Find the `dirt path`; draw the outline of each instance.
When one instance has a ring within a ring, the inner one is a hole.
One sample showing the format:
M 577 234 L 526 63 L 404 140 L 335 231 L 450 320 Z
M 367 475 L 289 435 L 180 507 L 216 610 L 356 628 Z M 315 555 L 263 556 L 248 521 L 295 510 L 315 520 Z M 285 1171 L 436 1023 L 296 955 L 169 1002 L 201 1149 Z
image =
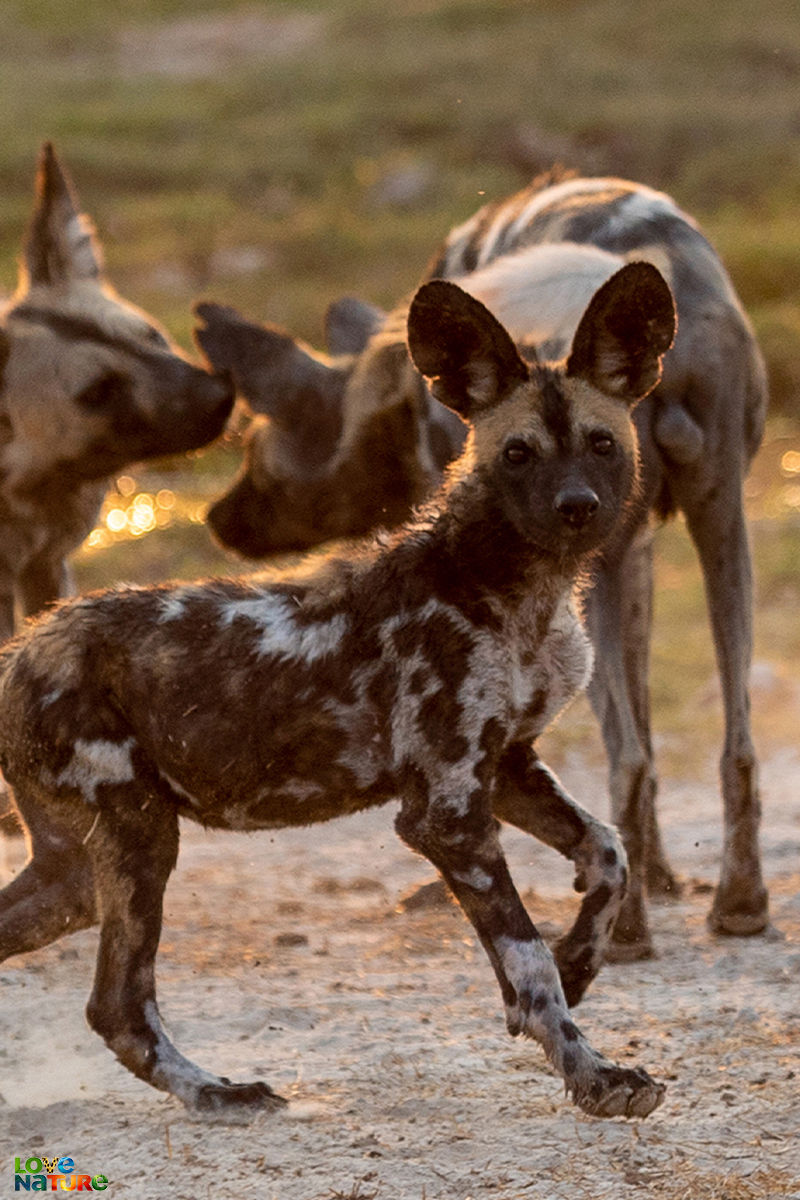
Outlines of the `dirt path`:
M 212 835 L 187 827 L 179 867 L 170 886 L 159 968 L 161 1010 L 179 1047 L 203 1065 L 236 1078 L 264 1076 L 291 1101 L 288 1112 L 245 1127 L 208 1125 L 129 1076 L 85 1025 L 82 1013 L 90 986 L 96 935 L 93 931 L 0 967 L 0 1196 L 13 1193 L 13 1156 L 70 1154 L 81 1172 L 107 1174 L 110 1196 L 188 1200 L 251 1194 L 270 1200 L 518 1200 L 641 1200 L 760 1200 L 800 1194 L 800 808 L 797 801 L 800 757 L 788 750 L 774 754 L 761 771 L 767 816 L 763 843 L 775 926 L 767 938 L 714 940 L 703 925 L 718 856 L 718 801 L 714 788 L 666 787 L 662 802 L 668 849 L 688 884 L 683 900 L 653 910 L 660 958 L 643 964 L 606 967 L 577 1015 L 596 1046 L 620 1061 L 641 1063 L 669 1084 L 666 1102 L 647 1122 L 603 1122 L 584 1117 L 565 1100 L 538 1047 L 507 1037 L 494 978 L 470 928 L 453 906 L 397 912 L 398 898 L 433 874 L 395 839 L 388 809 L 309 830 L 257 835 Z M 552 933 L 563 926 L 574 907 L 569 871 L 552 853 L 510 830 L 504 837 L 513 872 L 537 923 Z M 582 799 L 598 776 L 577 763 L 563 778 Z

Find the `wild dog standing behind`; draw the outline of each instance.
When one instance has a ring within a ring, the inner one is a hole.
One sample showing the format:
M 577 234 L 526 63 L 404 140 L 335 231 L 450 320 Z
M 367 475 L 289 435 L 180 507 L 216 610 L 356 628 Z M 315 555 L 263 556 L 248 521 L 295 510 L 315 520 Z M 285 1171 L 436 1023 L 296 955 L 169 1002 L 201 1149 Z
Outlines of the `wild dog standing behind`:
M 587 680 L 592 652 L 575 610 L 576 580 L 623 516 L 636 484 L 637 451 L 628 407 L 653 387 L 675 328 L 669 288 L 653 266 L 629 264 L 598 291 L 581 320 L 567 361 L 554 367 L 522 359 L 506 331 L 483 306 L 455 285 L 440 281 L 423 286 L 410 307 L 408 334 L 412 356 L 441 399 L 474 425 L 467 453 L 453 468 L 442 493 L 403 530 L 301 572 L 263 581 L 222 581 L 103 593 L 61 607 L 0 654 L 0 761 L 31 835 L 32 861 L 0 897 L 0 960 L 101 920 L 99 953 L 87 1018 L 130 1071 L 195 1108 L 223 1112 L 279 1103 L 265 1083 L 235 1084 L 200 1070 L 174 1050 L 159 1021 L 153 980 L 164 888 L 177 857 L 179 815 L 219 828 L 254 829 L 307 824 L 399 798 L 398 833 L 440 870 L 479 935 L 499 981 L 509 1030 L 538 1039 L 578 1106 L 599 1116 L 648 1115 L 664 1092 L 643 1070 L 617 1067 L 593 1050 L 567 1012 L 596 974 L 625 889 L 625 854 L 614 831 L 578 808 L 534 754 L 532 742 Z M 551 956 L 528 917 L 511 880 L 498 837 L 497 816 L 516 824 L 572 859 L 584 900 L 575 925 Z
M 767 926 L 768 902 L 760 865 L 757 767 L 750 729 L 748 679 L 752 640 L 752 578 L 741 485 L 762 435 L 767 399 L 765 366 L 748 321 L 720 260 L 695 224 L 667 195 L 615 178 L 570 178 L 537 181 L 512 197 L 487 205 L 451 233 L 429 266 L 429 275 L 454 279 L 488 306 L 516 338 L 532 342 L 549 358 L 566 354 L 578 320 L 594 290 L 629 259 L 645 259 L 657 265 L 673 288 L 679 319 L 677 340 L 665 359 L 663 381 L 634 413 L 642 455 L 641 499 L 605 550 L 585 607 L 598 658 L 589 694 L 601 724 L 610 766 L 611 812 L 627 846 L 631 876 L 629 893 L 614 935 L 615 957 L 643 957 L 653 952 L 643 893 L 674 893 L 678 887 L 661 846 L 655 808 L 656 781 L 649 714 L 649 656 L 652 604 L 652 531 L 648 520 L 682 510 L 702 564 L 721 681 L 726 734 L 721 761 L 724 832 L 721 874 L 709 920 L 719 933 L 752 934 Z M 210 510 L 209 521 L 222 541 L 253 557 L 360 531 L 371 523 L 389 522 L 417 500 L 442 463 L 460 451 L 464 432 L 429 395 L 401 352 L 397 318 L 348 299 L 332 308 L 328 321 L 334 358 L 311 353 L 287 336 L 248 323 L 213 305 L 203 305 L 197 338 L 217 368 L 229 367 L 256 416 L 239 479 Z M 315 439 L 312 424 L 324 397 L 326 420 Z
M 35 206 L 27 238 L 18 290 L 4 313 L 0 330 L 0 641 L 12 635 L 16 610 L 29 616 L 68 591 L 65 558 L 82 542 L 94 524 L 111 473 L 141 459 L 187 451 L 210 442 L 222 432 L 233 403 L 231 383 L 190 363 L 149 316 L 117 297 L 104 276 L 99 246 L 85 217 L 80 214 L 71 185 L 49 143 L 42 150 L 37 180 Z

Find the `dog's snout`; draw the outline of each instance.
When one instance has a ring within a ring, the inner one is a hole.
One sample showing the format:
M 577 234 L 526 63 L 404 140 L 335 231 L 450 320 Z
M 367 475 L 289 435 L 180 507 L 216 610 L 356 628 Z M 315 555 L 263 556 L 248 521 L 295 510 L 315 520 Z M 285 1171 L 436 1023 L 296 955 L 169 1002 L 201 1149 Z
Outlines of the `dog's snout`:
M 554 504 L 557 511 L 565 523 L 574 528 L 580 528 L 587 524 L 595 515 L 599 508 L 599 499 L 596 493 L 588 486 L 571 486 L 562 488 L 556 496 Z

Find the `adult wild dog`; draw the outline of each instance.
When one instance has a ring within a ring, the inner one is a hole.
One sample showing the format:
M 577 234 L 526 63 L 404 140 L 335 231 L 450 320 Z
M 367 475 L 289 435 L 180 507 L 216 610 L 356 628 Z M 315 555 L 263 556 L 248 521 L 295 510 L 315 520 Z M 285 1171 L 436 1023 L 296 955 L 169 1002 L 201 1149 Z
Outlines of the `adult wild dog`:
M 741 484 L 762 436 L 767 394 L 763 361 L 744 312 L 720 261 L 695 224 L 668 196 L 616 178 L 542 180 L 504 201 L 488 205 L 450 235 L 429 266 L 428 276 L 454 279 L 488 306 L 516 338 L 531 341 L 548 357 L 566 353 L 578 319 L 593 291 L 628 259 L 646 259 L 658 266 L 673 289 L 679 318 L 675 344 L 665 358 L 662 382 L 634 413 L 642 455 L 642 486 L 638 502 L 605 550 L 585 607 L 598 658 L 590 692 L 609 758 L 612 814 L 628 851 L 631 877 L 628 895 L 615 931 L 613 953 L 618 957 L 643 957 L 652 952 L 643 892 L 669 893 L 677 887 L 661 846 L 655 812 L 656 777 L 651 743 L 648 681 L 652 599 L 652 519 L 683 511 L 703 568 L 726 717 L 721 773 L 724 810 L 722 872 L 708 921 L 717 932 L 752 935 L 767 925 L 768 903 L 760 869 L 757 767 L 750 733 L 748 680 L 752 637 L 751 569 Z M 209 521 L 221 540 L 251 557 L 302 546 L 397 519 L 422 495 L 445 461 L 460 451 L 464 433 L 427 391 L 402 354 L 399 318 L 348 300 L 333 307 L 328 320 L 333 357 L 314 354 L 284 334 L 246 322 L 230 310 L 203 304 L 197 338 L 214 365 L 232 370 L 239 391 L 258 415 L 252 425 L 243 471 L 227 495 L 211 508 Z
M 37 178 L 35 205 L 25 247 L 18 289 L 2 316 L 0 334 L 0 641 L 13 634 L 16 610 L 24 616 L 35 613 L 67 591 L 65 559 L 93 528 L 109 475 L 133 461 L 198 448 L 221 434 L 233 403 L 230 383 L 188 362 L 152 319 L 116 295 L 104 275 L 99 246 L 85 217 L 80 214 L 72 186 L 49 143 L 42 148 Z
M 235 1084 L 196 1068 L 171 1045 L 159 1020 L 153 981 L 164 888 L 177 857 L 179 815 L 219 828 L 254 829 L 306 824 L 397 799 L 399 836 L 436 865 L 475 928 L 499 980 L 509 1030 L 538 1039 L 578 1106 L 598 1116 L 648 1115 L 664 1092 L 643 1070 L 617 1067 L 593 1050 L 568 1014 L 596 973 L 625 889 L 625 853 L 614 831 L 579 808 L 535 755 L 531 744 L 588 678 L 592 652 L 575 610 L 576 583 L 624 514 L 636 486 L 637 450 L 628 408 L 655 385 L 674 330 L 673 298 L 656 268 L 630 263 L 597 291 L 578 326 L 568 358 L 553 366 L 520 354 L 509 335 L 484 306 L 450 282 L 424 284 L 411 305 L 407 326 L 411 356 L 440 399 L 473 425 L 465 455 L 452 467 L 442 491 L 403 528 L 297 572 L 256 579 L 109 591 L 63 605 L 0 652 L 0 762 L 31 835 L 32 860 L 0 900 L 0 958 L 31 949 L 100 919 L 98 963 L 87 1019 L 131 1072 L 194 1108 L 223 1113 L 279 1103 L 263 1082 Z M 519 901 L 498 840 L 498 816 L 539 837 L 573 861 L 584 898 L 576 923 L 551 956 Z

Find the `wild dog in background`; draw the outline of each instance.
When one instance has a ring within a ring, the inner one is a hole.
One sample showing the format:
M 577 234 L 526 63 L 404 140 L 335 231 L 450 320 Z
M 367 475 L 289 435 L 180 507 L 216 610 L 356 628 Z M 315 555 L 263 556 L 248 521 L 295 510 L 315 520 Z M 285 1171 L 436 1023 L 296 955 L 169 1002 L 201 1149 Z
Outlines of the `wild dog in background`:
M 91 1025 L 134 1074 L 194 1108 L 223 1114 L 281 1103 L 264 1082 L 236 1084 L 195 1067 L 172 1046 L 158 1018 L 154 978 L 165 885 L 177 859 L 180 815 L 219 829 L 253 829 L 303 825 L 397 799 L 399 836 L 438 867 L 479 935 L 498 978 L 509 1030 L 538 1040 L 578 1106 L 598 1116 L 647 1116 L 665 1090 L 641 1069 L 618 1067 L 593 1050 L 568 1013 L 596 974 L 625 890 L 625 854 L 615 832 L 577 806 L 537 757 L 531 744 L 588 678 L 592 651 L 576 612 L 576 582 L 625 512 L 636 486 L 637 456 L 630 406 L 655 385 L 675 328 L 672 297 L 661 275 L 649 264 L 628 264 L 596 293 L 579 323 L 567 360 L 555 367 L 519 353 L 508 333 L 480 302 L 444 280 L 423 285 L 411 305 L 407 327 L 411 354 L 439 398 L 473 425 L 466 454 L 451 468 L 443 490 L 401 530 L 276 577 L 114 590 L 63 605 L 0 652 L 0 762 L 31 835 L 32 859 L 0 897 L 0 960 L 101 920 L 97 970 L 87 1013 Z M 533 926 L 510 877 L 498 837 L 498 817 L 514 823 L 571 858 L 584 899 L 576 922 L 552 955 Z
M 0 641 L 12 635 L 16 613 L 30 616 L 68 591 L 66 559 L 91 530 L 99 510 L 110 474 L 141 459 L 187 451 L 209 443 L 222 432 L 233 403 L 231 383 L 190 363 L 149 316 L 117 296 L 104 276 L 100 248 L 86 217 L 80 214 L 72 186 L 49 143 L 41 151 L 33 215 L 27 237 L 17 292 L 4 312 L 0 326 Z
M 643 897 L 645 885 L 655 894 L 678 888 L 661 846 L 655 811 L 656 777 L 651 743 L 648 681 L 652 599 L 652 519 L 683 511 L 703 568 L 725 708 L 725 739 L 721 762 L 725 830 L 721 874 L 709 919 L 712 929 L 731 934 L 755 934 L 768 924 L 768 903 L 760 869 L 757 767 L 750 733 L 748 680 L 752 637 L 752 580 L 741 485 L 762 436 L 767 399 L 764 364 L 747 318 L 719 259 L 692 219 L 661 193 L 616 178 L 540 180 L 507 200 L 488 205 L 451 233 L 429 266 L 428 276 L 454 279 L 489 307 L 517 339 L 531 341 L 546 357 L 564 355 L 589 295 L 629 258 L 656 263 L 674 290 L 679 319 L 676 343 L 666 356 L 662 383 L 635 411 L 643 466 L 640 499 L 605 550 L 587 603 L 588 623 L 598 654 L 590 693 L 609 757 L 612 814 L 629 852 L 632 885 L 613 937 L 615 957 L 645 957 L 652 949 Z M 395 518 L 416 501 L 447 458 L 459 452 L 464 436 L 410 368 L 400 346 L 401 319 L 348 299 L 333 307 L 328 320 L 333 357 L 314 353 L 284 334 L 246 322 L 228 309 L 202 304 L 197 339 L 215 366 L 229 369 L 256 416 L 239 479 L 211 509 L 209 521 L 220 540 L 252 557 L 303 546 Z

